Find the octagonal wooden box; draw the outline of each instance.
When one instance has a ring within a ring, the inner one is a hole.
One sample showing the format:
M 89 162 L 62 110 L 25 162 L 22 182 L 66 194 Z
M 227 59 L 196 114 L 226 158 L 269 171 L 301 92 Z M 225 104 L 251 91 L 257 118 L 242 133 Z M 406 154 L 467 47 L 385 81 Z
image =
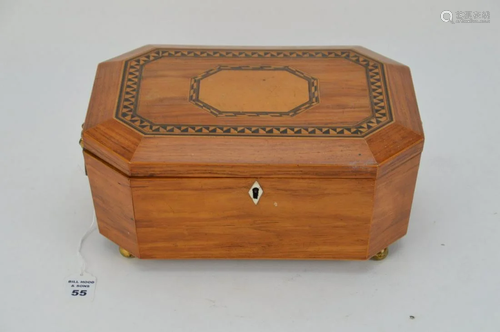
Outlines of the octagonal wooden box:
M 146 46 L 99 64 L 88 112 L 82 132 L 82 144 L 100 233 L 136 257 L 147 258 L 324 259 L 369 259 L 406 234 L 424 138 L 409 68 L 361 47 L 285 48 L 216 48 L 161 46 Z

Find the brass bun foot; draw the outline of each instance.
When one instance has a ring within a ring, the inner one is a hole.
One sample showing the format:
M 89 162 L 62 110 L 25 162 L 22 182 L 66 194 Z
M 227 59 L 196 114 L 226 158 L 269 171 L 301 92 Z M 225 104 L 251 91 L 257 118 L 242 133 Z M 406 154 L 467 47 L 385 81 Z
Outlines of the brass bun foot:
M 123 248 L 121 247 L 119 247 L 119 251 L 121 255 L 127 258 L 134 258 L 134 256 L 129 252 Z
M 383 260 L 388 256 L 389 250 L 388 248 L 385 248 L 373 256 L 371 259 L 374 260 L 378 261 Z

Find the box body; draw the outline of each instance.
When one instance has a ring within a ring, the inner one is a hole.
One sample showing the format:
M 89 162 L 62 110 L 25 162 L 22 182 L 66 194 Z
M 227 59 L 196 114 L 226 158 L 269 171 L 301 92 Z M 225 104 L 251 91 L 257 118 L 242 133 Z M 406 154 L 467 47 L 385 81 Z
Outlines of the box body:
M 304 259 L 367 259 L 406 234 L 420 157 L 416 156 L 376 181 L 372 179 L 274 178 L 265 178 L 258 180 L 266 191 L 266 199 L 256 207 L 246 193 L 256 179 L 252 178 L 188 178 L 130 179 L 88 153 L 85 158 L 100 230 L 102 234 L 140 258 L 171 258 Z
M 211 49 L 158 46 L 149 46 L 100 65 L 83 133 L 84 155 L 100 232 L 105 236 L 137 257 L 178 259 L 197 258 L 270 259 L 367 259 L 406 234 L 424 138 L 408 68 L 362 48 L 296 49 Z M 257 204 L 252 197 L 252 188 L 257 180 L 261 192 Z

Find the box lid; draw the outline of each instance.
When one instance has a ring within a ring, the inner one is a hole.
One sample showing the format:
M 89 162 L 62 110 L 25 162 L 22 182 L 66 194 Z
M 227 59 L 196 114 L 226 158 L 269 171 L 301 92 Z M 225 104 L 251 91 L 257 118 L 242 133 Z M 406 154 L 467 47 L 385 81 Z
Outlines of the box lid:
M 361 47 L 281 48 L 199 47 L 149 45 L 99 64 L 82 136 L 84 149 L 130 177 L 318 177 L 375 178 L 384 163 L 399 164 L 422 151 L 424 137 L 409 68 Z

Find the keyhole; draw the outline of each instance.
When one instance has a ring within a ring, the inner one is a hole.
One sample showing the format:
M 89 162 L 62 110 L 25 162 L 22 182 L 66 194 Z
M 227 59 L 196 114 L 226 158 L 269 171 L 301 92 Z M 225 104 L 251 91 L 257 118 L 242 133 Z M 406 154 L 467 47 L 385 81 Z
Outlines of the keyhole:
M 253 199 L 258 199 L 259 195 L 259 188 L 254 188 L 252 189 Z

